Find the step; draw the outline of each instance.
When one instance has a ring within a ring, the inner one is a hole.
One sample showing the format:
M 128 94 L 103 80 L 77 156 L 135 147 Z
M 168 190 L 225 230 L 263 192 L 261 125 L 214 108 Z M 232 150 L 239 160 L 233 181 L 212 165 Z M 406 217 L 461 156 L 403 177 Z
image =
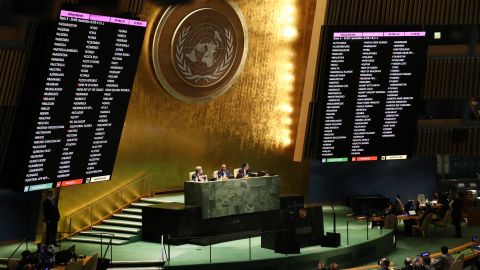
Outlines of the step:
M 142 209 L 140 208 L 126 208 L 122 210 L 122 213 L 137 214 L 141 215 L 142 213 Z
M 132 227 L 141 228 L 142 226 L 142 222 L 125 220 L 115 219 L 113 219 L 103 220 L 102 224 L 111 225 L 121 226 Z
M 8 269 L 7 264 L 0 264 L 0 269 L 5 270 L 3 269 Z
M 93 226 L 94 231 L 95 230 L 106 231 L 120 232 L 125 233 L 129 233 L 136 234 L 140 233 L 141 229 L 139 228 L 125 227 L 121 226 L 109 225 L 101 224 L 103 225 L 97 225 Z
M 94 243 L 100 243 L 102 242 L 100 237 L 92 237 L 80 235 L 72 237 L 71 238 L 70 240 L 75 242 Z M 129 243 L 129 241 L 128 240 L 112 239 L 112 244 L 115 245 L 121 245 Z M 105 244 L 109 243 L 109 240 L 103 239 L 103 243 Z
M 127 220 L 131 220 L 140 221 L 142 220 L 142 216 L 141 215 L 131 214 L 125 214 L 121 213 L 123 214 L 114 214 L 113 217 L 118 219 Z
M 136 261 L 120 261 L 116 260 L 111 262 L 110 269 L 121 269 L 119 268 L 127 269 L 125 268 L 132 269 L 161 269 L 163 268 L 160 268 L 165 266 L 166 262 L 161 260 L 154 260 L 150 261 L 146 260 Z
M 159 203 L 169 203 L 173 201 L 166 200 L 161 197 L 151 197 L 149 198 L 142 198 L 141 201 L 142 202 L 158 204 Z
M 153 203 L 139 202 L 135 202 L 133 203 L 129 206 L 136 208 L 142 208 L 146 206 L 150 206 L 155 204 Z
M 107 268 L 107 270 L 162 270 L 166 268 L 161 267 L 113 267 L 111 268 Z
M 138 236 L 138 234 L 134 234 L 115 232 L 103 231 L 99 231 L 93 230 L 91 231 L 86 231 L 80 232 L 80 235 L 100 237 L 100 234 L 106 234 L 108 235 L 103 235 L 103 237 L 108 239 L 112 234 L 113 236 L 113 238 L 120 239 L 125 239 L 129 240 L 130 239 Z

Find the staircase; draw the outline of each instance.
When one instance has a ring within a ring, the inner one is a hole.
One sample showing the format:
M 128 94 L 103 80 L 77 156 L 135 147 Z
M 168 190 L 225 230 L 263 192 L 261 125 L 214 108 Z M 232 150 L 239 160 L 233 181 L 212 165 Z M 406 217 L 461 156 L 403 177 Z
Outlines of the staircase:
M 83 231 L 69 239 L 74 242 L 95 243 L 101 243 L 103 237 L 103 243 L 108 243 L 110 236 L 113 236 L 112 243 L 114 245 L 121 245 L 138 241 L 141 239 L 142 217 L 142 207 L 149 206 L 163 202 L 168 202 L 160 196 L 155 196 L 153 197 L 143 198 L 138 202 L 134 202 L 128 208 L 124 208 L 121 213 L 115 214 L 110 218 L 105 220 L 99 225 L 94 225 L 90 231 Z

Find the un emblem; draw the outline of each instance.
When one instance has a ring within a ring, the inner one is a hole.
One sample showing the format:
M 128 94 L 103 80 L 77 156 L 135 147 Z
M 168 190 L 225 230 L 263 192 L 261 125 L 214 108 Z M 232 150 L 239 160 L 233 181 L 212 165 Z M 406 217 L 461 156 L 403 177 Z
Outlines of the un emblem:
M 247 53 L 247 31 L 245 21 L 239 8 L 233 2 L 221 0 L 213 0 L 211 1 L 192 1 L 191 3 L 171 6 L 162 14 L 156 28 L 152 49 L 152 60 L 156 76 L 165 90 L 173 96 L 183 101 L 192 102 L 209 100 L 226 92 L 237 78 L 244 67 Z

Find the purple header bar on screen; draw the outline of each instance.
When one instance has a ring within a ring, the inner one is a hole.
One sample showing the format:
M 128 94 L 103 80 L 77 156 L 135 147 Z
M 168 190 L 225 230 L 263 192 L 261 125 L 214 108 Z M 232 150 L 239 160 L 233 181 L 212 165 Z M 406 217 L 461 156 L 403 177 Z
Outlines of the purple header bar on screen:
M 110 17 L 106 16 L 96 15 L 91 15 L 90 18 L 90 20 L 97 21 L 106 22 L 110 22 Z
M 121 18 L 111 17 L 110 20 L 111 23 L 121 24 L 125 24 L 128 25 L 130 20 L 128 19 Z
M 399 37 L 403 36 L 416 37 L 421 37 L 426 36 L 426 32 L 424 31 L 419 31 L 417 32 L 334 32 L 333 35 L 334 38 L 341 38 L 362 37 Z
M 338 33 L 334 33 L 334 38 L 337 37 L 360 37 L 362 36 L 362 32 L 336 32 Z
M 384 36 L 387 37 L 392 37 L 405 36 L 405 32 L 384 32 Z
M 382 32 L 364 32 L 363 31 L 362 36 L 367 37 L 380 37 L 384 36 L 384 33 Z
M 426 32 L 422 31 L 424 32 L 405 32 L 405 36 L 426 36 Z
M 61 10 L 60 15 L 60 16 L 64 17 L 68 17 L 84 19 L 88 19 L 90 18 L 90 14 L 77 12 L 69 11 L 65 10 Z
M 65 17 L 69 17 L 76 18 L 85 19 L 93 21 L 109 22 L 112 23 L 130 25 L 135 26 L 144 27 L 148 26 L 146 21 L 132 20 L 121 18 L 112 17 L 99 15 L 91 14 L 76 12 L 65 10 L 61 10 L 60 15 L 60 16 Z
M 141 27 L 145 27 L 147 26 L 147 22 L 145 21 L 129 20 L 129 25 L 139 26 Z

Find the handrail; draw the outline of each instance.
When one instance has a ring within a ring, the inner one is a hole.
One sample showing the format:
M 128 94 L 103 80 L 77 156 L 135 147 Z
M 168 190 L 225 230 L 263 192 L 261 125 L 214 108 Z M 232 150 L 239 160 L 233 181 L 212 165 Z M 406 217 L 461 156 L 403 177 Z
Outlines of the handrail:
M 11 254 L 8 258 L 7 261 L 7 267 L 11 259 L 18 250 L 22 245 L 25 241 L 26 242 L 30 235 L 26 235 L 17 247 Z
M 96 223 L 116 212 L 121 210 L 132 202 L 146 195 L 151 195 L 151 179 L 148 178 L 152 175 L 150 174 L 144 174 L 137 179 L 118 188 L 112 192 L 93 202 L 77 210 L 71 215 L 67 215 L 65 218 L 65 224 L 69 226 L 68 230 L 69 230 L 67 238 L 78 232 L 90 227 L 90 228 Z M 120 206 L 115 209 L 109 214 L 95 221 L 93 219 L 93 208 L 100 204 L 106 200 L 118 195 L 121 197 L 120 202 Z M 143 181 L 144 181 L 148 184 L 147 193 L 143 192 L 143 187 L 140 195 L 134 198 L 134 200 L 123 203 L 123 191 L 127 190 L 136 184 Z M 72 231 L 72 219 L 81 214 L 85 214 L 84 210 L 88 210 L 90 213 L 90 224 L 79 229 L 75 231 Z
M 168 241 L 166 242 L 167 248 L 165 251 L 165 242 L 162 241 L 164 250 L 161 251 L 163 255 L 164 251 L 167 259 L 162 263 L 170 263 L 171 259 L 171 240 L 185 240 L 204 239 L 208 238 L 209 242 L 208 247 L 209 245 L 209 262 L 212 263 L 212 240 L 216 237 L 221 237 L 222 235 L 195 236 L 185 237 L 172 237 L 169 235 L 162 235 L 162 239 L 164 238 Z M 253 235 L 260 236 L 269 233 L 284 232 L 288 232 L 288 230 L 284 228 L 280 229 L 276 229 L 263 231 L 256 231 L 255 233 L 249 232 L 239 232 L 227 234 L 225 235 L 243 235 L 247 234 L 249 240 L 248 244 L 249 252 L 249 260 L 252 260 L 251 238 Z
M 18 246 L 17 247 L 11 254 L 8 258 L 7 261 L 7 266 L 8 264 L 8 263 L 12 258 L 18 250 L 22 245 L 24 242 L 26 245 L 26 250 L 28 250 L 28 242 L 27 240 L 32 236 L 44 235 L 47 233 L 45 232 L 41 233 L 29 234 L 24 237 L 22 241 L 20 241 Z M 57 240 L 61 240 L 60 239 L 59 235 L 64 234 L 69 232 L 57 232 Z
M 80 212 L 93 206 L 107 198 L 108 198 L 120 191 L 124 189 L 141 181 L 142 181 L 152 175 L 150 174 L 145 174 L 141 176 L 138 179 L 123 185 L 110 193 L 105 195 L 101 198 L 95 201 L 94 201 L 87 205 L 79 209 L 76 209 L 73 214 L 65 216 L 68 217 L 73 217 L 77 215 Z

